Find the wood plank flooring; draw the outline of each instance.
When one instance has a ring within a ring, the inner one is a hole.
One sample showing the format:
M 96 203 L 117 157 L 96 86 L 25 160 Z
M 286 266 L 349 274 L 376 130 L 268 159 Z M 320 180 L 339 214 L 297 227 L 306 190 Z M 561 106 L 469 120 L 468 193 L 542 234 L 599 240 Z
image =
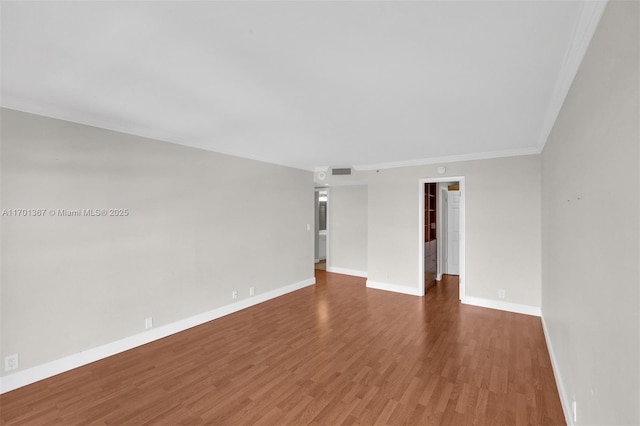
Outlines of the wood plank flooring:
M 317 284 L 178 334 L 2 395 L 0 401 L 2 424 L 50 425 L 95 424 L 124 425 L 156 424 L 160 425 L 239 424 L 283 425 L 324 424 L 482 425 L 565 424 L 539 318 L 464 305 L 458 302 L 457 277 L 446 277 L 423 298 L 365 288 L 364 279 L 316 271 Z

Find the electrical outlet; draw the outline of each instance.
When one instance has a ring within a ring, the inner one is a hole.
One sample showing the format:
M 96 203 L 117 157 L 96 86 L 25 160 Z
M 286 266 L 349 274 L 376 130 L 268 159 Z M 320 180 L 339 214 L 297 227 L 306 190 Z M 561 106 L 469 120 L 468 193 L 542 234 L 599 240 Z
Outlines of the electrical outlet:
M 505 289 L 499 289 L 498 292 L 498 297 L 502 299 L 504 299 L 506 297 L 506 293 Z
M 255 294 L 255 287 L 253 286 L 252 285 L 249 289 L 249 294 L 250 296 L 254 296 Z
M 16 353 L 5 357 L 4 362 L 5 371 L 9 371 L 17 369 L 19 366 L 19 355 L 20 354 Z
M 153 321 L 152 317 L 149 317 L 145 319 L 145 329 L 149 329 L 153 327 Z
M 234 299 L 234 300 L 238 298 L 238 292 L 237 290 L 233 290 L 232 293 L 232 299 Z

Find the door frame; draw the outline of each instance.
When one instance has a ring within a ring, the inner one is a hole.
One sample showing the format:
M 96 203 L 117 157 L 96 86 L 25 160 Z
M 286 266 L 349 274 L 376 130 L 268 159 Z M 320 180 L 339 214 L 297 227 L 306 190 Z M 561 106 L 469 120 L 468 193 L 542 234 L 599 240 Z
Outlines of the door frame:
M 465 223 L 466 193 L 465 176 L 453 176 L 451 177 L 425 178 L 419 179 L 419 203 L 418 240 L 418 259 L 420 283 L 419 284 L 420 295 L 425 296 L 425 285 L 424 281 L 425 277 L 424 268 L 424 206 L 425 184 L 429 183 L 452 182 L 458 182 L 460 187 L 460 238 L 459 291 L 459 298 L 463 303 L 465 299 L 465 278 L 466 274 L 465 263 L 466 240 Z
M 326 191 L 327 196 L 326 207 L 326 246 L 325 261 L 328 269 L 330 252 L 329 248 L 330 246 L 330 207 L 330 187 L 326 186 L 314 188 L 314 195 L 315 199 L 314 204 L 315 215 L 314 226 L 314 265 L 320 261 L 315 255 L 318 254 L 319 234 L 319 192 Z

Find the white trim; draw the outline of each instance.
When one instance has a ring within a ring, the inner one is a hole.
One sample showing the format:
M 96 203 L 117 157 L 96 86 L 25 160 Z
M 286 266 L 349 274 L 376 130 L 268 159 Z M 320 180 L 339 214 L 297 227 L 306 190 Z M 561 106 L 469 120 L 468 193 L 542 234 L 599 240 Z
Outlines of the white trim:
M 536 147 L 529 147 L 520 149 L 496 151 L 476 153 L 440 157 L 417 159 L 413 160 L 389 162 L 374 164 L 370 164 L 354 165 L 352 168 L 357 171 L 365 171 L 405 167 L 428 165 L 442 163 L 460 162 L 467 161 L 519 156 L 536 155 L 542 152 Z
M 367 276 L 367 272 L 365 271 L 357 270 L 346 268 L 339 267 L 327 266 L 326 270 L 328 272 L 359 277 L 366 278 Z
M 460 300 L 464 304 L 494 309 L 516 313 L 530 315 L 540 317 L 541 313 L 540 307 L 513 303 L 494 300 L 475 297 L 466 297 Z
M 410 287 L 402 285 L 392 284 L 374 281 L 368 279 L 366 283 L 366 287 L 374 289 L 389 291 L 399 293 L 417 296 L 424 296 L 424 293 L 418 289 L 414 287 Z
M 326 235 L 325 260 L 327 267 L 330 263 L 331 253 L 331 219 L 332 215 L 331 210 L 331 189 L 327 187 L 321 190 L 325 190 L 327 195 L 325 216 L 326 220 L 325 235 Z
M 548 351 L 550 358 L 558 392 L 565 417 L 565 420 L 568 426 L 574 426 L 571 404 L 571 400 L 569 399 L 561 377 L 557 359 L 554 352 L 546 322 L 542 310 L 541 313 L 541 319 L 543 331 Z
M 424 280 L 424 185 L 427 183 L 454 182 L 459 182 L 460 204 L 460 230 L 459 281 L 459 296 L 460 300 L 464 299 L 466 292 L 466 257 L 465 259 L 466 247 L 466 182 L 464 176 L 454 176 L 450 177 L 428 178 L 419 179 L 419 196 L 418 213 L 419 217 L 417 234 L 418 238 L 418 269 L 419 285 L 421 289 L 421 295 L 425 295 Z
M 419 282 L 418 284 L 423 296 L 426 292 L 424 283 L 425 279 L 425 263 L 424 259 L 425 253 L 425 230 L 424 232 L 425 224 L 425 194 L 426 190 L 425 186 L 426 182 L 424 179 L 420 179 L 419 182 L 418 192 L 419 196 L 418 211 L 418 230 L 417 234 L 418 240 L 418 272 Z
M 461 300 L 466 297 L 466 182 L 464 177 L 462 177 L 459 184 L 460 204 L 459 221 L 460 242 L 459 271 L 459 297 Z
M 571 42 L 565 54 L 564 62 L 560 71 L 544 121 L 539 139 L 537 143 L 538 148 L 538 152 L 542 152 L 559 114 L 565 99 L 570 89 L 606 6 L 608 0 L 583 1 L 583 8 L 576 24 Z
M 134 348 L 191 328 L 283 295 L 306 287 L 315 284 L 315 278 L 309 278 L 302 281 L 273 290 L 206 312 L 137 334 L 56 360 L 14 373 L 0 378 L 0 394 L 4 393 L 108 357 Z

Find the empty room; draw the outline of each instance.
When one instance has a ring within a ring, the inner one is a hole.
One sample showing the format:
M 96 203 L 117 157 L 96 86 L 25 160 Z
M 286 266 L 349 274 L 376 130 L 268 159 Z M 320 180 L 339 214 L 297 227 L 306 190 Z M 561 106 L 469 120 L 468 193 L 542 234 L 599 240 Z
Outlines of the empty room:
M 640 2 L 633 0 L 463 1 L 0 1 L 0 424 L 5 425 L 251 425 L 435 425 L 640 425 Z

